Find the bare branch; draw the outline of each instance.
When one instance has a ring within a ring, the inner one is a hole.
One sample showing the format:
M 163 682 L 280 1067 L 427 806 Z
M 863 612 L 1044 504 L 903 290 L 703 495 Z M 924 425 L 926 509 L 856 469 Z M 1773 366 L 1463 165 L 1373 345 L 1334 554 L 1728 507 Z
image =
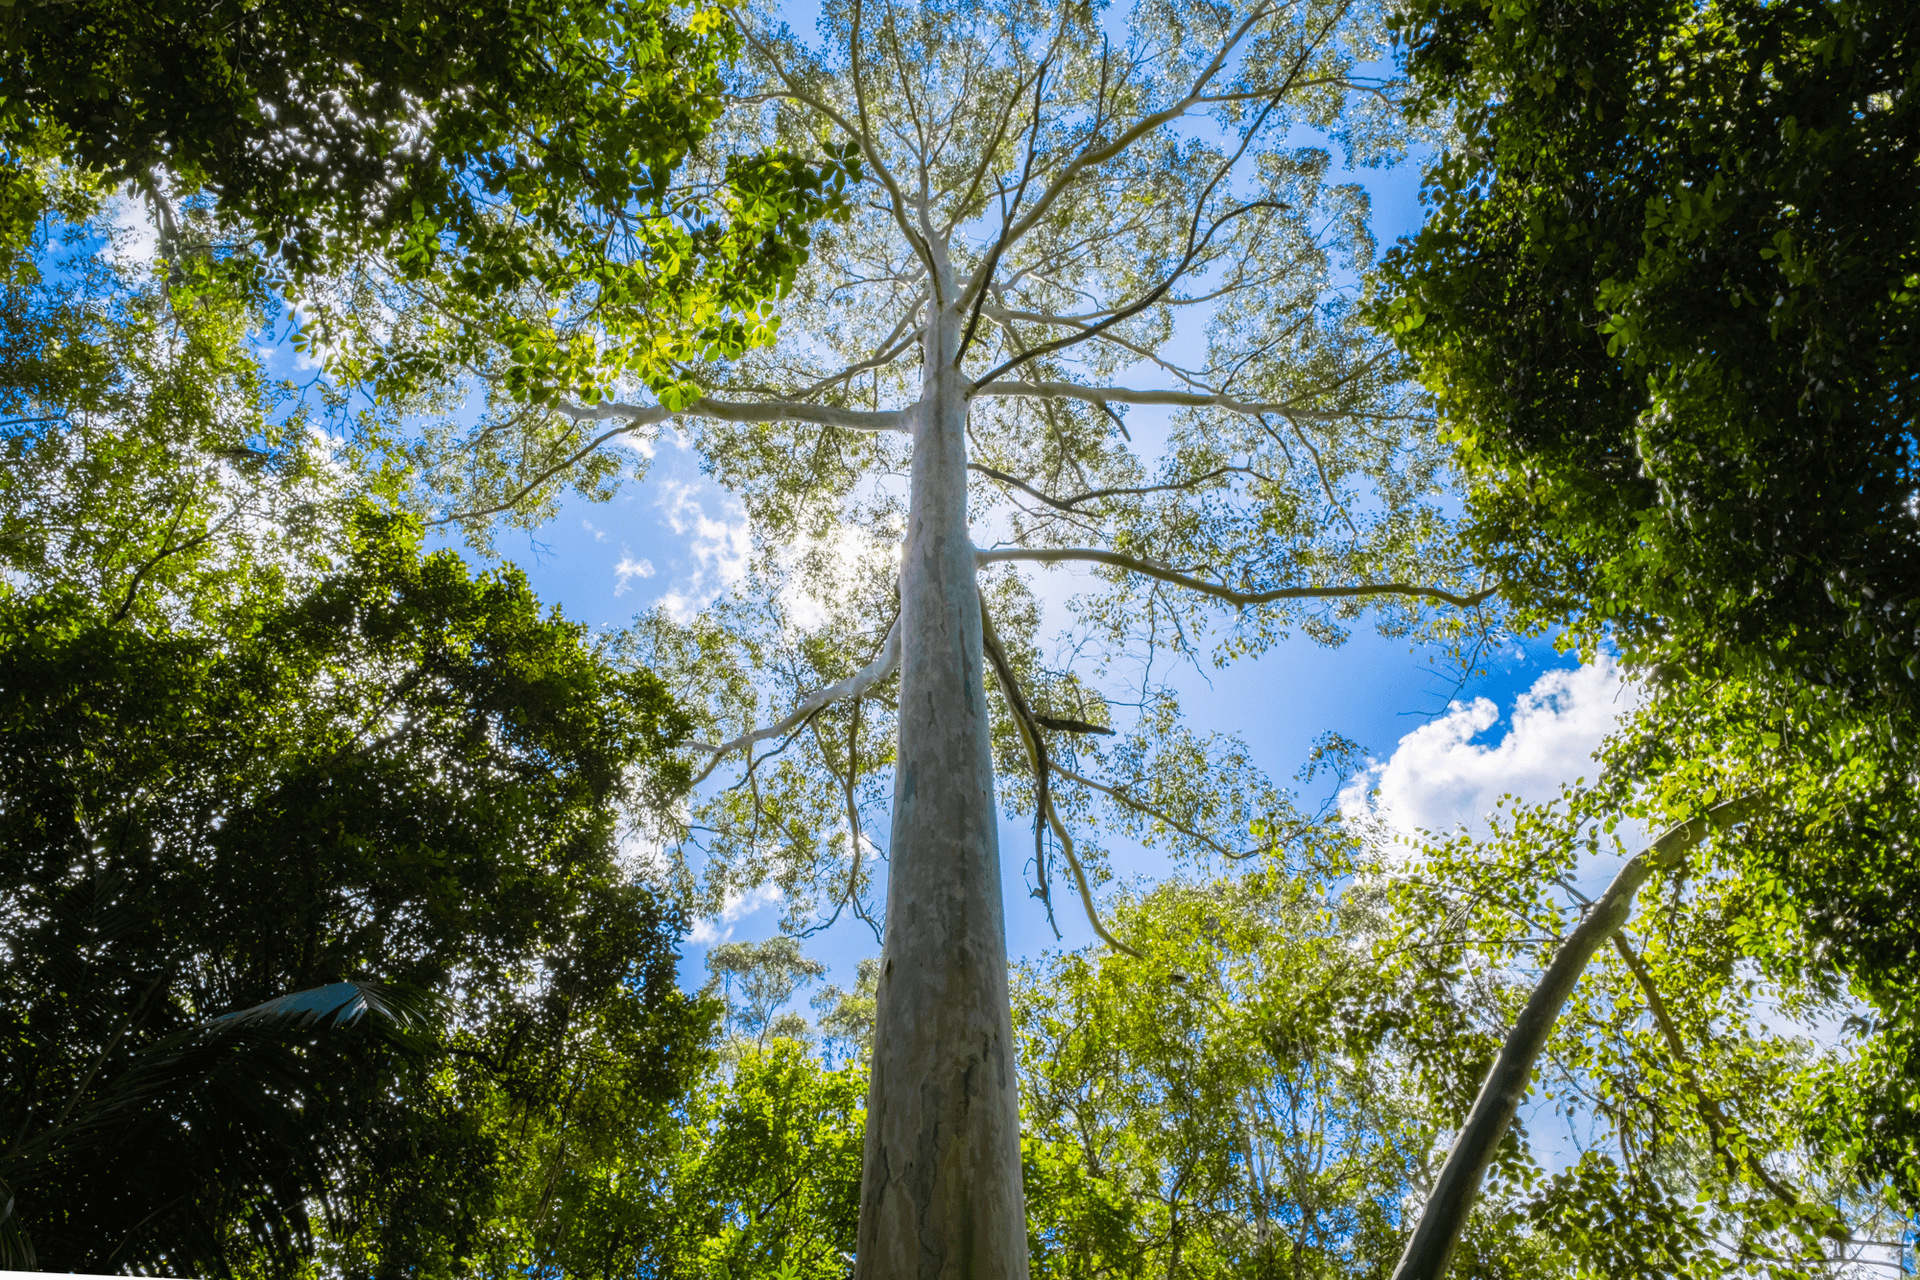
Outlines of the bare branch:
M 1128 794 L 1124 788 L 1111 787 L 1054 762 L 1051 769 L 1062 777 L 1107 796 L 1125 807 L 1164 823 L 1190 838 L 1200 842 L 1229 859 L 1241 861 L 1266 853 L 1283 843 L 1279 838 L 1247 850 L 1231 849 L 1169 815 L 1165 811 Z M 1298 832 L 1288 832 L 1289 839 Z
M 949 238 L 954 228 L 967 218 L 976 198 L 980 196 L 983 183 L 1013 120 L 1017 103 L 1024 94 L 1029 80 L 1024 77 L 1007 96 L 1007 109 L 999 115 L 991 141 L 980 150 L 980 156 L 964 192 L 954 201 L 948 217 L 938 232 L 943 239 Z M 1054 51 L 1051 47 L 1047 57 L 1038 64 L 1036 74 L 1042 85 Z M 1035 94 L 1034 133 L 1038 130 L 1040 114 L 1041 92 L 1037 86 Z M 962 306 L 966 305 L 972 288 L 970 284 L 955 300 Z M 1005 185 L 996 184 L 996 192 L 1004 199 Z M 1031 167 L 1032 145 L 1030 141 L 1027 166 Z M 1016 198 L 1013 208 L 1017 210 L 1020 201 Z
M 973 341 L 992 276 L 1009 241 L 1009 220 L 1018 210 L 1030 180 L 1041 122 L 1041 108 L 1048 62 L 1042 62 L 1036 71 L 1034 94 L 1033 119 L 1021 178 L 1011 204 L 1003 215 L 1002 233 L 961 292 L 959 302 L 964 307 L 971 301 L 971 312 L 953 362 L 954 367 L 958 369 Z
M 1035 717 L 1020 688 L 992 623 L 983 592 L 979 593 L 982 627 L 983 649 L 995 671 L 996 677 L 1021 737 L 1035 781 L 1036 795 L 1035 831 L 1036 873 L 1041 885 L 1040 896 L 1052 921 L 1052 905 L 1048 880 L 1045 841 L 1046 818 L 1052 810 L 1048 788 L 1049 763 L 1046 746 Z
M 1202 69 L 1184 97 L 1161 111 L 1145 115 L 1104 146 L 1091 146 L 1063 168 L 1026 216 L 1001 238 L 1010 247 L 1040 222 L 1062 195 L 1082 173 L 1118 156 L 1142 138 L 1181 117 L 1199 101 L 1204 87 L 1220 72 L 1235 49 L 1255 24 L 1275 11 L 1271 6 L 1264 6 L 1253 11 L 1226 40 L 1206 67 Z
M 874 356 L 844 368 L 839 372 L 818 381 L 811 386 L 793 393 L 795 397 L 804 398 L 823 393 L 838 384 L 847 383 L 860 374 L 886 367 L 910 350 L 920 341 L 920 334 L 910 326 L 914 317 L 911 313 L 898 323 Z
M 426 522 L 427 527 L 483 518 L 511 509 L 558 474 L 564 472 L 614 438 L 677 416 L 697 416 L 737 422 L 798 421 L 862 431 L 908 431 L 905 411 L 865 411 L 781 401 L 733 403 L 702 397 L 679 411 L 615 401 L 589 406 L 563 402 L 552 411 L 575 422 L 617 419 L 623 424 L 600 434 L 579 449 L 542 470 L 500 503 L 477 510 L 455 512 Z
M 1180 482 L 1136 487 L 1114 487 L 1090 490 L 1064 498 L 1056 498 L 1009 474 L 979 463 L 968 463 L 968 469 L 994 480 L 1022 490 L 1036 499 L 1065 512 L 1079 514 L 1073 510 L 1078 504 L 1108 497 L 1140 496 L 1158 492 L 1187 490 L 1227 474 L 1249 474 L 1261 479 L 1270 478 L 1253 468 L 1237 466 L 1224 466 Z
M 849 409 L 831 405 L 813 405 L 784 400 L 753 402 L 731 402 L 702 397 L 677 410 L 612 401 L 596 405 L 563 404 L 554 410 L 575 421 L 622 419 L 628 427 L 655 424 L 677 416 L 695 416 L 742 423 L 791 421 L 810 423 L 860 431 L 907 431 L 906 413 L 900 410 L 874 411 Z
M 1189 385 L 1203 388 L 1206 394 L 1218 394 L 1203 381 L 1201 373 L 1183 367 L 1158 354 L 1154 347 L 1128 338 L 1111 330 L 1101 330 L 1088 335 L 1132 353 L 1141 359 L 1165 370 Z M 1098 317 L 1069 317 L 997 307 L 987 307 L 982 314 L 1010 331 L 1012 322 L 1026 322 L 1049 326 L 1091 330 Z M 1166 307 L 1182 306 L 1211 299 L 1209 294 L 1162 299 Z M 1004 297 L 999 285 L 993 289 L 996 297 Z M 1213 291 L 1212 297 L 1227 292 L 1222 289 Z
M 882 931 L 859 898 L 858 888 L 863 849 L 863 839 L 856 789 L 859 768 L 858 743 L 861 698 L 855 697 L 852 703 L 849 732 L 847 772 L 844 781 L 844 793 L 851 845 L 851 864 L 846 891 L 829 919 L 802 931 L 798 936 L 808 937 L 831 928 L 848 905 L 852 905 L 856 918 L 865 921 L 873 931 L 877 943 L 885 943 Z M 812 727 L 829 772 L 835 771 L 816 720 Z
M 749 747 L 760 741 L 783 735 L 801 725 L 820 709 L 839 701 L 860 696 L 893 672 L 900 660 L 901 644 L 898 618 L 890 627 L 877 656 L 862 670 L 847 678 L 817 691 L 806 698 L 786 717 L 775 724 L 755 730 L 717 746 L 701 743 L 688 744 L 710 754 L 713 758 L 693 781 L 696 786 L 708 777 L 727 755 Z
M 1083 561 L 1105 564 L 1154 578 L 1217 598 L 1237 606 L 1258 605 L 1285 599 L 1339 599 L 1392 595 L 1428 598 L 1464 608 L 1478 605 L 1496 593 L 1493 586 L 1465 596 L 1439 588 L 1400 583 L 1275 588 L 1262 591 L 1239 591 L 1211 581 L 1186 574 L 1158 562 L 1097 548 L 1001 548 L 976 551 L 976 563 L 1024 562 L 1055 563 Z
M 907 217 L 907 202 L 894 177 L 882 160 L 867 126 L 858 52 L 860 5 L 854 5 L 853 74 L 857 108 L 862 121 L 858 127 L 824 100 L 805 92 L 798 80 L 736 10 L 722 5 L 743 35 L 772 66 L 787 87 L 787 97 L 820 113 L 859 145 L 863 155 L 888 193 L 893 216 L 901 231 L 930 272 L 936 304 L 939 300 L 939 282 L 937 266 L 929 245 L 911 226 Z
M 1112 948 L 1141 960 L 1141 953 L 1117 939 L 1102 923 L 1085 871 L 1079 861 L 1071 837 L 1054 806 L 1047 785 L 1048 772 L 1061 770 L 1049 760 L 1038 722 L 1020 689 L 987 615 L 982 598 L 983 645 L 995 669 L 997 679 L 1020 732 L 1036 782 L 1036 844 L 1044 886 L 1045 866 L 1041 818 L 1053 830 L 1072 874 L 1088 920 L 1095 933 Z
M 1290 206 L 1275 201 L 1256 201 L 1233 209 L 1220 216 L 1196 242 L 1190 236 L 1188 249 L 1181 259 L 1161 282 L 1135 301 L 1114 311 L 1106 318 L 1075 333 L 1050 341 L 1006 361 L 983 376 L 980 382 L 989 383 L 1029 360 L 1072 346 L 1097 336 L 1103 331 L 1151 306 L 1160 299 L 1181 279 L 1197 257 L 1209 246 L 1214 235 L 1226 224 L 1248 213 L 1263 209 L 1285 210 Z
M 1235 414 L 1257 417 L 1263 414 L 1276 414 L 1312 421 L 1339 421 L 1345 416 L 1304 410 L 1284 402 L 1250 402 L 1225 394 L 1112 387 L 1086 387 L 1059 381 L 1039 381 L 998 380 L 976 384 L 974 397 L 1071 399 L 1098 405 L 1114 403 L 1224 409 Z
M 457 521 L 481 519 L 512 508 L 555 476 L 596 451 L 609 440 L 629 432 L 646 423 L 626 423 L 596 437 L 580 449 L 558 462 L 544 469 L 524 484 L 508 498 L 492 506 L 474 511 L 455 512 L 424 523 L 428 528 Z
M 1111 947 L 1137 959 L 1145 959 L 1140 952 L 1117 939 L 1104 925 L 1093 900 L 1088 879 L 1076 853 L 1071 837 L 1050 799 L 1047 808 L 1047 816 L 1072 874 L 1088 920 L 1095 933 Z

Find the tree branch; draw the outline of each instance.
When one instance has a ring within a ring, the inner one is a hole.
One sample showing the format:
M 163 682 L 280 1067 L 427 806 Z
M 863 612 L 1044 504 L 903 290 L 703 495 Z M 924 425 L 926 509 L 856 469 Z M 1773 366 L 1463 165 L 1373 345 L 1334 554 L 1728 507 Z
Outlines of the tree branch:
M 927 242 L 913 230 L 906 216 L 906 202 L 895 178 L 882 160 L 865 124 L 865 108 L 858 49 L 861 6 L 856 2 L 853 16 L 852 69 L 857 111 L 863 122 L 859 127 L 824 101 L 804 92 L 798 81 L 768 46 L 733 8 L 722 6 L 743 35 L 768 62 L 787 87 L 786 96 L 818 112 L 855 141 L 888 194 L 892 213 L 897 224 L 932 276 L 932 288 L 938 304 L 939 281 L 935 261 Z
M 167 558 L 184 553 L 209 541 L 239 514 L 238 506 L 228 515 L 199 534 L 178 545 L 165 545 L 140 565 L 131 577 L 124 599 L 109 621 L 109 625 L 116 625 L 123 620 L 135 604 L 140 587 L 147 574 Z M 177 530 L 186 509 L 184 501 L 166 535 L 169 540 Z
M 1078 858 L 1071 837 L 1049 798 L 1047 813 L 1049 824 L 1060 844 L 1090 924 L 1098 936 L 1112 948 L 1137 959 L 1146 958 L 1140 952 L 1117 939 L 1104 925 L 1093 900 L 1088 879 Z
M 1036 153 L 1045 78 L 1049 62 L 1043 61 L 1036 70 L 1033 117 L 1022 174 L 1011 205 L 1004 207 L 1002 232 L 960 293 L 959 305 L 972 308 L 953 362 L 957 370 L 972 343 L 988 291 L 988 285 L 1009 241 L 1012 216 L 1017 213 L 1028 186 Z
M 875 411 L 847 410 L 836 406 L 804 405 L 781 401 L 759 402 L 727 402 L 701 397 L 679 411 L 615 401 L 590 406 L 570 403 L 555 405 L 552 411 L 575 422 L 618 420 L 623 424 L 598 435 L 578 450 L 540 472 L 503 501 L 479 510 L 455 512 L 426 522 L 429 527 L 465 520 L 480 519 L 512 508 L 545 483 L 588 456 L 615 437 L 680 416 L 707 417 L 736 422 L 797 421 L 861 431 L 907 431 L 905 411 Z
M 1222 845 L 1213 839 L 1173 818 L 1162 810 L 1147 804 L 1125 793 L 1123 789 L 1111 787 L 1055 763 L 1052 770 L 1064 778 L 1107 796 L 1118 803 L 1164 823 L 1190 838 L 1205 844 L 1228 859 L 1240 861 L 1263 854 L 1279 846 L 1282 841 L 1278 838 L 1251 849 L 1237 851 Z M 1297 829 L 1288 833 L 1288 838 L 1297 833 Z
M 886 367 L 911 349 L 920 338 L 919 331 L 911 327 L 912 313 L 908 317 L 899 322 L 882 347 L 874 356 L 844 368 L 839 372 L 821 380 L 794 394 L 804 397 L 821 394 L 838 384 L 847 383 L 860 374 Z
M 708 778 L 725 756 L 766 739 L 780 736 L 801 725 L 817 711 L 837 701 L 859 696 L 892 673 L 899 663 L 901 646 L 897 617 L 882 643 L 880 652 L 865 668 L 844 680 L 817 691 L 806 698 L 785 718 L 773 725 L 755 730 L 717 746 L 701 743 L 688 744 L 711 754 L 711 760 L 693 781 L 694 786 Z
M 1400 583 L 1276 588 L 1262 591 L 1240 591 L 1184 573 L 1158 562 L 1097 548 L 1071 547 L 1067 548 L 1004 548 L 976 551 L 976 564 L 1022 561 L 1047 564 L 1081 561 L 1099 563 L 1147 576 L 1217 598 L 1237 606 L 1258 605 L 1286 599 L 1325 599 L 1358 598 L 1389 595 L 1429 598 L 1460 607 L 1474 607 L 1492 596 L 1498 588 L 1489 587 L 1465 596 L 1439 588 Z
M 1181 482 L 1135 487 L 1112 487 L 1086 491 L 1066 498 L 1056 498 L 1045 493 L 1023 480 L 983 464 L 969 463 L 968 469 L 991 479 L 1019 489 L 1040 501 L 1062 511 L 1077 514 L 1074 509 L 1077 504 L 1107 497 L 1144 495 L 1158 492 L 1187 490 L 1226 474 L 1243 473 L 1266 479 L 1262 473 L 1246 467 L 1232 466 L 1221 467 Z
M 1005 361 L 980 378 L 980 383 L 990 383 L 1027 361 L 1082 342 L 1153 305 L 1182 278 L 1197 256 L 1209 246 L 1214 235 L 1226 224 L 1248 213 L 1267 208 L 1283 210 L 1290 206 L 1275 201 L 1257 201 L 1235 208 L 1220 216 L 1196 242 L 1190 237 L 1186 253 L 1162 281 L 1134 302 L 1118 309 L 1105 319 L 1078 332 L 1046 343 Z
M 983 648 L 994 670 L 1003 695 L 1016 723 L 1035 779 L 1036 809 L 1034 824 L 1036 856 L 1036 873 L 1041 887 L 1040 896 L 1052 922 L 1052 911 L 1045 844 L 1046 819 L 1051 810 L 1048 782 L 1048 758 L 1045 744 L 1035 717 L 1020 688 L 990 618 L 983 593 L 979 593 L 982 627 Z M 1096 919 L 1095 929 L 1101 929 Z
M 1042 818 L 1055 834 L 1074 880 L 1087 918 L 1096 935 L 1114 949 L 1140 960 L 1141 953 L 1117 939 L 1104 925 L 1092 895 L 1090 884 L 1079 860 L 1070 835 L 1055 809 L 1047 781 L 1049 772 L 1064 772 L 1050 761 L 1040 729 L 1048 720 L 1035 715 L 1026 701 L 992 626 L 981 597 L 983 646 L 995 670 L 996 677 L 1019 730 L 1036 782 L 1036 845 L 1043 900 L 1052 919 L 1051 901 L 1046 889 Z
M 1141 117 L 1104 146 L 1090 146 L 1067 165 L 1041 195 L 1028 215 L 1003 235 L 1003 242 L 1010 247 L 1040 222 L 1069 186 L 1085 171 L 1117 157 L 1141 138 L 1181 117 L 1200 100 L 1201 91 L 1222 70 L 1233 51 L 1254 25 L 1275 11 L 1270 7 L 1261 7 L 1252 12 L 1227 39 L 1208 64 L 1200 72 L 1183 98 L 1163 110 Z
M 858 744 L 861 699 L 855 696 L 852 703 L 849 732 L 847 772 L 844 781 L 844 794 L 851 846 L 850 870 L 846 890 L 830 919 L 800 932 L 797 936 L 805 938 L 830 929 L 837 921 L 845 908 L 851 903 L 856 917 L 866 922 L 873 931 L 878 944 L 885 945 L 881 928 L 860 901 L 858 890 L 863 850 L 861 825 L 856 790 L 858 770 Z M 814 733 L 830 772 L 835 771 L 816 720 L 813 725 Z
M 732 402 L 700 397 L 678 410 L 613 401 L 598 405 L 563 404 L 554 411 L 575 421 L 624 420 L 629 428 L 658 423 L 677 416 L 707 417 L 725 421 L 746 423 L 790 421 L 811 423 L 859 431 L 907 431 L 906 413 L 900 410 L 874 411 L 848 409 L 836 406 L 804 404 L 790 401 Z
M 1802 1203 L 1801 1198 L 1781 1184 L 1763 1165 L 1747 1143 L 1741 1143 L 1741 1158 L 1737 1160 L 1727 1144 L 1727 1119 L 1717 1100 L 1709 1095 L 1698 1078 L 1683 1042 L 1651 974 L 1621 930 L 1612 934 L 1611 942 L 1646 999 L 1654 1019 L 1682 1077 L 1694 1096 L 1699 1113 L 1710 1134 L 1715 1150 L 1728 1165 L 1729 1175 L 1734 1173 L 1736 1164 L 1743 1163 L 1776 1199 L 1792 1210 Z
M 1098 405 L 1110 403 L 1220 408 L 1236 414 L 1255 417 L 1265 414 L 1276 414 L 1312 421 L 1338 421 L 1344 416 L 1303 410 L 1286 402 L 1248 402 L 1229 395 L 1170 390 L 1145 390 L 1115 387 L 1085 387 L 1061 381 L 997 381 L 977 383 L 972 393 L 973 397 L 1071 399 Z

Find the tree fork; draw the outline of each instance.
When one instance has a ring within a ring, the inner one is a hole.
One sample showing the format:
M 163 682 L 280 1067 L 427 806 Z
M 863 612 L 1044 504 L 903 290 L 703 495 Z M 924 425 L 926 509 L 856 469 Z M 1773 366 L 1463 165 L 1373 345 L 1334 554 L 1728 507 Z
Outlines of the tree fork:
M 857 1280 L 1025 1280 L 1029 1273 L 1020 1158 L 1016 1051 L 1012 1034 L 980 606 L 967 512 L 966 383 L 953 365 L 962 317 L 950 306 L 934 309 L 926 329 L 923 392 L 914 412 L 909 521 L 900 574 L 901 688 L 887 909 L 867 1111 L 856 1272 Z

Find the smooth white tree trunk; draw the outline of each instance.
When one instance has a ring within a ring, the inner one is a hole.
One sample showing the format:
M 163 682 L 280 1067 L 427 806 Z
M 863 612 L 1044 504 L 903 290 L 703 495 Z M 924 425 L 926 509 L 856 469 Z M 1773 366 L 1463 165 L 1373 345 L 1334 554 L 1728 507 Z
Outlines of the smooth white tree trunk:
M 868 1100 L 856 1275 L 861 1280 L 1025 1280 L 1029 1273 L 1020 1159 L 1017 1070 L 1008 996 L 1006 947 L 980 613 L 967 511 L 966 400 L 954 360 L 960 322 L 952 313 L 934 315 L 927 328 L 923 393 L 915 412 L 909 519 L 900 575 L 901 688 L 886 924 Z

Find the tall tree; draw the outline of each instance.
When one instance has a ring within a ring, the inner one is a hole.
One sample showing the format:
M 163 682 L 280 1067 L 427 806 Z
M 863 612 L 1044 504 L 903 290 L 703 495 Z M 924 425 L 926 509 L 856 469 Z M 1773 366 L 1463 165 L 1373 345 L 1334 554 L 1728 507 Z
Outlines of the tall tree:
M 1208 859 L 1284 843 L 1304 865 L 1315 857 L 1306 821 L 1230 740 L 1204 740 L 1183 728 L 1155 655 L 1198 658 L 1218 628 L 1217 660 L 1264 649 L 1295 629 L 1332 643 L 1371 605 L 1391 632 L 1470 633 L 1486 590 L 1450 538 L 1437 493 L 1442 456 L 1398 386 L 1390 354 L 1357 323 L 1342 274 L 1370 260 L 1364 193 L 1328 181 L 1332 158 L 1299 131 L 1337 138 L 1363 163 L 1389 149 L 1383 85 L 1354 70 L 1380 43 L 1379 9 L 1307 0 L 1240 7 L 1139 6 L 1124 24 L 1080 6 L 829 6 L 814 50 L 757 15 L 739 14 L 748 56 L 715 137 L 725 148 L 849 149 L 866 181 L 846 223 L 823 232 L 785 304 L 775 347 L 684 369 L 701 394 L 683 402 L 562 402 L 546 416 L 516 407 L 439 438 L 423 475 L 441 518 L 465 520 L 479 537 L 500 510 L 538 513 L 580 462 L 610 440 L 652 441 L 670 420 L 746 507 L 758 555 L 739 597 L 684 625 L 656 613 L 635 636 L 636 655 L 707 697 L 708 770 L 744 755 L 743 777 L 699 810 L 709 894 L 776 878 L 799 927 L 842 909 L 877 920 L 866 895 L 880 850 L 865 834 L 880 770 L 892 767 L 891 836 L 858 1256 L 861 1276 L 1027 1274 L 995 796 L 995 755 L 1027 780 L 1012 795 L 1036 819 L 1035 890 L 1049 896 L 1056 861 L 1089 911 L 1099 874 L 1098 823 Z M 1082 565 L 1097 572 L 1077 669 L 1048 670 L 1032 641 L 1039 615 L 1015 565 Z M 1124 661 L 1140 679 L 1118 699 L 1144 707 L 1134 730 L 1108 750 L 1084 743 L 1113 729 L 1098 671 Z M 1135 442 L 1127 411 L 1142 405 L 1173 411 Z M 767 684 L 792 700 L 756 728 Z M 786 738 L 780 758 L 762 764 L 758 744 Z
M 0 598 L 0 720 L 6 728 L 0 884 L 8 925 L 0 982 L 10 993 L 0 1047 L 9 1140 L 0 1162 L 11 1205 L 46 1265 L 223 1270 L 237 1231 L 284 1253 L 305 1234 L 309 1199 L 348 1217 L 368 1193 L 357 1170 L 438 1171 L 399 1220 L 444 1211 L 453 1183 L 479 1195 L 490 1173 L 481 1136 L 430 1086 L 435 1046 L 382 1044 L 378 1028 L 194 1049 L 209 1070 L 153 1080 L 153 1048 L 217 1013 L 289 990 L 350 979 L 460 992 L 445 1018 L 450 1033 L 512 1039 L 559 1064 L 570 1019 L 617 1023 L 629 1090 L 662 1101 L 698 1063 L 708 1013 L 672 986 L 674 917 L 620 871 L 614 852 L 615 797 L 680 785 L 685 771 L 665 758 L 687 726 L 654 678 L 611 670 L 563 620 L 543 616 L 517 573 L 474 580 L 451 552 L 420 560 L 406 522 L 367 520 L 346 563 L 291 599 L 265 571 L 207 620 L 174 625 L 94 605 L 72 588 Z

